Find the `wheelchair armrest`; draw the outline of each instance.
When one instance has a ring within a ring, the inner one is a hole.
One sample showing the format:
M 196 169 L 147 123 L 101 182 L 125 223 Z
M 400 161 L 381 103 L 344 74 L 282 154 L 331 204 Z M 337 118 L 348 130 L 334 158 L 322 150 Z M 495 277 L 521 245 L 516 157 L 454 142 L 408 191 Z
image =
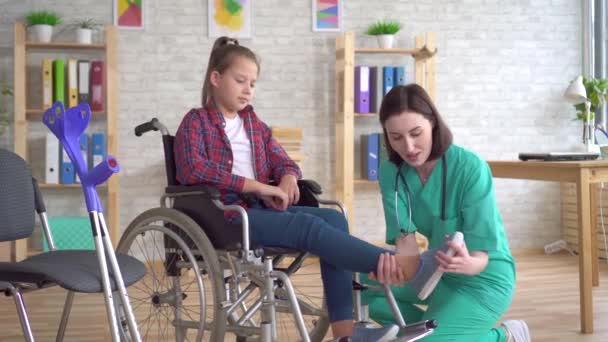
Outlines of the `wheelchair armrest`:
M 300 191 L 307 190 L 311 192 L 316 195 L 318 195 L 322 194 L 322 189 L 321 187 L 316 181 L 312 180 L 298 180 L 298 185 L 300 189 Z
M 196 185 L 170 185 L 165 188 L 165 192 L 170 195 L 188 195 L 192 194 L 209 196 L 213 200 L 220 200 L 220 194 L 217 188 L 208 185 L 198 184 Z M 298 180 L 298 185 L 300 189 L 300 192 L 309 192 L 313 194 L 318 195 L 322 194 L 322 189 L 320 185 L 315 181 L 311 180 Z M 250 196 L 256 196 L 253 194 L 245 194 L 244 193 L 245 197 Z
M 193 195 L 191 194 L 200 195 L 204 195 L 209 197 L 213 200 L 220 200 L 220 194 L 218 190 L 214 187 L 208 185 L 198 184 L 196 185 L 170 185 L 165 188 L 165 193 L 171 195 Z
M 316 181 L 312 180 L 304 179 L 297 180 L 297 182 L 300 192 L 305 191 L 309 191 L 316 195 L 322 194 L 322 189 L 321 187 Z M 267 183 L 270 185 L 278 186 L 277 182 L 273 180 L 272 180 Z

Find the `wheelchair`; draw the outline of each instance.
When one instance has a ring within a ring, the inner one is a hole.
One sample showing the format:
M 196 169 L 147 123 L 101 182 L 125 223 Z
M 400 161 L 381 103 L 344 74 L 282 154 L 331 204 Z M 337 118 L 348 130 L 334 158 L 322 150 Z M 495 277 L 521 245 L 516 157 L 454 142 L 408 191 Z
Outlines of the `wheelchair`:
M 204 185 L 183 186 L 177 183 L 173 147 L 174 139 L 163 124 L 155 118 L 134 128 L 136 137 L 151 131 L 160 131 L 162 136 L 167 184 L 159 206 L 141 213 L 129 224 L 119 242 L 117 251 L 135 257 L 146 265 L 146 277 L 131 286 L 129 296 L 142 338 L 146 341 L 279 341 L 322 341 L 326 336 L 330 322 L 325 308 L 323 291 L 318 262 L 308 253 L 278 247 L 258 246 L 250 244 L 247 212 L 240 206 L 221 203 L 218 189 Z M 299 180 L 300 195 L 299 206 L 333 205 L 346 214 L 340 202 L 320 199 L 321 187 L 313 181 Z M 436 326 L 436 321 L 426 321 L 402 327 L 403 337 L 398 341 L 413 341 L 431 333 Z M 354 282 L 357 324 L 368 324 L 362 312 L 360 304 L 360 291 L 367 288 Z M 233 224 L 223 218 L 226 212 L 235 212 L 242 217 L 242 224 Z M 390 290 L 386 287 L 389 302 L 398 316 L 403 321 Z M 128 324 L 121 324 L 124 340 L 129 341 Z

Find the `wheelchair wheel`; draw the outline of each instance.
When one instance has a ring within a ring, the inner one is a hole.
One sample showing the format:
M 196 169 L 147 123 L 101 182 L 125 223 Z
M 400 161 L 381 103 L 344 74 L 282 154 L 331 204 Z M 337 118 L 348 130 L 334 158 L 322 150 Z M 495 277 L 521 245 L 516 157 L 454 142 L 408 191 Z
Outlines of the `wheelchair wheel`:
M 225 301 L 225 294 L 222 274 L 216 252 L 201 228 L 190 217 L 176 210 L 168 208 L 155 208 L 142 213 L 132 221 L 125 231 L 119 243 L 117 251 L 137 258 L 145 264 L 147 272 L 143 279 L 128 288 L 130 300 L 142 339 L 146 341 L 206 341 L 219 342 L 224 340 L 225 328 L 225 313 L 220 305 Z M 126 329 L 126 322 L 121 318 L 120 326 Z

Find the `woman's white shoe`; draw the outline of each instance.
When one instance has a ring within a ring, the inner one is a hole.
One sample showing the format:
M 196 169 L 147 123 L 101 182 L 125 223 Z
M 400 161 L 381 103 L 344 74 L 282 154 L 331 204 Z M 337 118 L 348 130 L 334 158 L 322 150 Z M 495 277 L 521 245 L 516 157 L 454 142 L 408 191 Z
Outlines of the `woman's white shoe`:
M 505 320 L 501 325 L 507 334 L 507 342 L 530 342 L 531 340 L 529 329 L 525 321 L 521 320 Z

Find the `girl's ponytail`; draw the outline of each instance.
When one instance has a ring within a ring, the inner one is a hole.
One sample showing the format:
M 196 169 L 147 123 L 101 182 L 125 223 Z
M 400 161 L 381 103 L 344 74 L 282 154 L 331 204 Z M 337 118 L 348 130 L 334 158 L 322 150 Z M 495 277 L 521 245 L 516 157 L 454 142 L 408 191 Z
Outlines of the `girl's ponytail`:
M 244 46 L 240 46 L 237 39 L 223 36 L 216 39 L 213 45 L 210 55 L 202 89 L 202 106 L 204 107 L 211 96 L 212 96 L 211 91 L 210 76 L 213 71 L 217 71 L 221 73 L 227 69 L 231 64 L 235 57 L 239 56 L 248 58 L 255 62 L 258 68 L 258 72 L 259 74 L 260 64 L 258 58 L 251 50 Z

